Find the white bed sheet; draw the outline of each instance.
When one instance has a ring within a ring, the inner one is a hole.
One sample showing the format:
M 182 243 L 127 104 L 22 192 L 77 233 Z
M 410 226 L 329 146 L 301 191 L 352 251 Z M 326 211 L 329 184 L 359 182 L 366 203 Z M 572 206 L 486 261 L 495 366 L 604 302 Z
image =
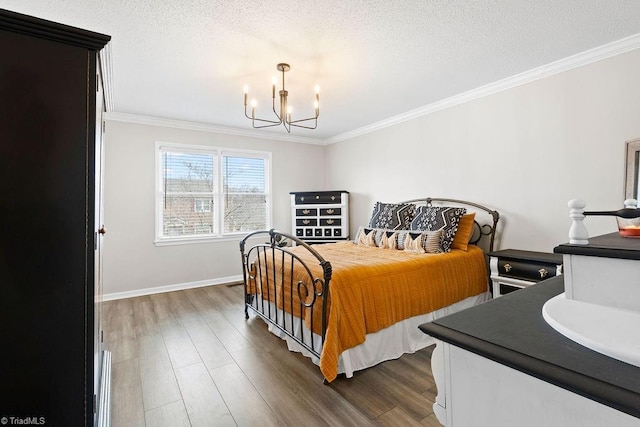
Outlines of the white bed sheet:
M 387 360 L 396 359 L 406 353 L 413 353 L 435 343 L 434 339 L 418 329 L 419 325 L 482 303 L 488 301 L 492 295 L 488 292 L 473 296 L 433 312 L 412 317 L 374 333 L 366 335 L 366 341 L 362 344 L 344 351 L 340 356 L 339 361 L 338 372 L 343 373 L 349 378 L 353 377 L 354 372 L 370 367 Z M 268 328 L 270 332 L 286 341 L 290 351 L 300 352 L 305 356 L 311 358 L 314 364 L 319 365 L 319 359 L 275 326 L 268 324 Z M 294 318 L 294 325 L 295 335 L 300 337 L 301 331 L 301 323 L 298 318 Z M 278 323 L 282 326 L 283 318 L 283 311 L 271 306 L 272 313 L 278 312 Z M 314 333 L 314 349 L 320 352 L 320 337 Z M 303 325 L 305 337 L 305 342 L 309 343 L 311 335 L 306 327 Z M 286 314 L 287 327 L 289 327 L 290 316 Z M 259 317 L 254 312 L 253 317 Z

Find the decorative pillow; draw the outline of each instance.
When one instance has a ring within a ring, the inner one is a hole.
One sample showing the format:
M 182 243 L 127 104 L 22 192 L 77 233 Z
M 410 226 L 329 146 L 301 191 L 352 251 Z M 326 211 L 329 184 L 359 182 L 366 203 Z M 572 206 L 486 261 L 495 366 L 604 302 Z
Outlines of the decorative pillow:
M 415 209 L 417 207 L 413 204 L 395 204 L 376 202 L 372 214 L 369 224 L 369 227 L 393 230 L 398 230 L 409 229 L 412 220 L 415 214 Z
M 442 252 L 440 248 L 440 241 L 442 233 L 439 229 L 438 231 L 421 232 L 422 237 L 420 241 L 425 253 L 438 253 Z M 398 236 L 397 249 L 402 250 L 407 249 L 407 240 L 410 235 L 413 235 L 412 240 L 414 242 L 418 233 L 409 230 L 402 230 L 397 232 Z
M 397 249 L 400 250 L 404 250 L 405 248 L 405 241 L 407 236 L 410 232 L 410 230 L 400 230 L 398 231 L 397 244 Z
M 408 232 L 405 237 L 404 244 L 404 251 L 410 251 L 418 253 L 426 253 L 422 243 L 423 237 L 423 233 L 414 233 Z
M 357 231 L 356 232 L 353 236 L 352 241 L 355 245 L 356 244 L 358 243 L 358 239 L 361 232 L 365 227 L 361 226 L 359 226 Z
M 419 232 L 413 232 L 410 230 L 397 230 L 375 229 L 360 226 L 356 236 L 353 241 L 355 244 L 390 249 L 405 250 L 405 241 L 409 233 L 413 234 L 412 240 L 415 240 L 418 234 L 422 234 L 421 242 L 425 252 L 430 253 L 441 253 L 440 244 L 442 230 Z
M 442 233 L 441 229 L 436 231 L 424 232 L 422 233 L 423 237 L 422 245 L 426 253 L 441 253 L 440 244 Z
M 460 249 L 466 251 L 468 250 L 468 244 L 473 234 L 474 224 L 476 212 L 471 212 L 473 213 L 466 214 L 462 216 L 459 222 L 458 228 L 452 243 L 452 249 Z
M 358 233 L 356 240 L 357 245 L 366 246 L 377 247 L 376 243 L 374 239 L 376 233 L 375 230 L 366 228 L 361 228 Z
M 398 234 L 402 232 L 402 231 L 389 230 L 385 229 L 375 229 L 376 233 L 374 238 L 375 242 L 378 247 L 383 247 L 383 238 L 387 238 L 387 244 L 393 234 L 395 234 L 394 238 L 396 245 L 393 249 L 399 249 L 397 246 L 398 238 Z
M 381 240 L 378 246 L 385 249 L 397 249 L 398 232 L 392 231 L 388 231 L 384 230 L 380 233 L 381 235 Z
M 354 235 L 353 239 L 352 240 L 354 244 L 358 244 L 358 240 L 360 235 L 364 230 L 367 235 L 371 230 L 376 231 L 371 228 L 362 226 L 359 226 L 357 231 Z
M 411 230 L 424 231 L 433 231 L 442 230 L 442 234 L 440 242 L 440 248 L 442 252 L 449 252 L 454 238 L 457 231 L 459 222 L 461 218 L 466 212 L 466 208 L 452 207 L 444 207 L 420 206 L 417 211 L 414 218 L 411 223 Z
M 395 247 L 391 248 L 393 249 L 404 250 L 404 242 L 406 235 L 410 230 L 396 230 L 376 229 L 375 242 L 378 247 L 383 247 L 383 239 L 386 235 L 387 240 L 391 239 L 391 236 L 395 234 L 393 238 L 395 242 Z

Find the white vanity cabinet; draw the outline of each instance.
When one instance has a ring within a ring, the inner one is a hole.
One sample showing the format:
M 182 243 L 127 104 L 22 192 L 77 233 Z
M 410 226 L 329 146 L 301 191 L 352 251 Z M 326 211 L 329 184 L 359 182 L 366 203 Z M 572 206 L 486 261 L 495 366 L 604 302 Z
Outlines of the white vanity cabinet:
M 640 368 L 620 361 L 589 349 L 567 338 L 548 325 L 542 317 L 542 306 L 550 299 L 564 291 L 563 277 L 559 276 L 468 309 L 419 326 L 421 330 L 437 339 L 437 344 L 432 356 L 432 369 L 438 392 L 433 409 L 439 421 L 449 427 L 485 426 L 552 427 L 640 427 Z
M 454 427 L 500 426 L 537 427 L 581 427 L 585 426 L 618 427 L 640 427 L 640 419 L 525 373 L 448 343 L 438 341 L 432 356 L 432 368 L 438 391 L 438 396 L 434 405 L 434 413 L 443 425 Z

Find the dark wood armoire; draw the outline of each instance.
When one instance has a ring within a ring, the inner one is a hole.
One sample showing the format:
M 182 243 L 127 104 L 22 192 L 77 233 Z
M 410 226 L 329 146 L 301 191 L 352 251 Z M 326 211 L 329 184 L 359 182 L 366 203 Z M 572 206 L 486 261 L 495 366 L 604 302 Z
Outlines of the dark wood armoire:
M 99 72 L 99 53 L 111 37 L 0 9 L 0 416 L 6 425 L 31 424 L 62 426 L 96 426 L 98 418 L 103 354 L 100 334 L 101 286 L 99 278 L 101 238 L 101 128 L 102 96 Z

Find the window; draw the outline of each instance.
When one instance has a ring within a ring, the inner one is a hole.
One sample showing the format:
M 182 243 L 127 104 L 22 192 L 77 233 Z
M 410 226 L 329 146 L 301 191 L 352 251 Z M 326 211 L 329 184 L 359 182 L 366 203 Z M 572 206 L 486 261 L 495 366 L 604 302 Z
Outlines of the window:
M 157 157 L 156 244 L 177 243 L 208 240 L 270 228 L 270 153 L 249 151 L 234 151 L 214 148 L 165 143 L 156 143 Z
M 209 197 L 204 199 L 195 199 L 194 202 L 194 211 L 197 212 L 211 212 L 211 209 L 212 201 Z

